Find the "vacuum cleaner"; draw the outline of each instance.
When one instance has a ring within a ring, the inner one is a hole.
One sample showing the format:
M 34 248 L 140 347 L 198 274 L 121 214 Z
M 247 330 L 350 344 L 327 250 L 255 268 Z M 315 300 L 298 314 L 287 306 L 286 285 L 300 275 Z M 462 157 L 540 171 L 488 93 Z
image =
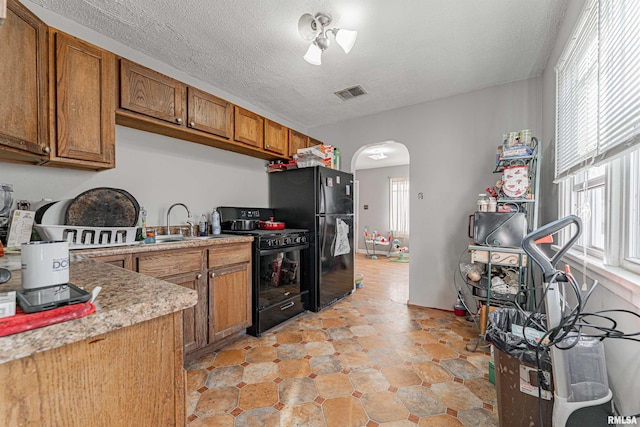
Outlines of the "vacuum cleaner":
M 528 255 L 542 270 L 544 301 L 546 309 L 547 332 L 538 345 L 539 350 L 546 338 L 548 342 L 545 346 L 550 350 L 554 388 L 553 419 L 553 427 L 584 427 L 608 425 L 608 417 L 612 415 L 612 393 L 608 386 L 602 336 L 597 334 L 583 333 L 582 328 L 590 328 L 589 322 L 585 320 L 585 316 L 598 316 L 598 314 L 586 314 L 580 312 L 594 288 L 583 298 L 577 285 L 569 273 L 557 270 L 556 265 L 581 235 L 582 225 L 579 217 L 572 215 L 560 219 L 539 228 L 526 236 L 522 242 L 522 247 Z M 571 226 L 571 239 L 549 259 L 536 244 L 536 241 L 559 232 Z M 563 295 L 566 286 L 572 286 L 578 302 L 574 308 L 570 308 Z

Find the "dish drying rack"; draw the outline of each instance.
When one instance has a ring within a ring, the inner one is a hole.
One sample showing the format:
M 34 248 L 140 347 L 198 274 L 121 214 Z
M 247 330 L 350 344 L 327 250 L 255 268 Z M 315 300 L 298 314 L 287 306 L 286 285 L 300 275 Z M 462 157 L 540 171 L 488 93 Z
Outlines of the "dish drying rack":
M 43 239 L 65 241 L 69 242 L 69 249 L 105 247 L 128 245 L 135 243 L 136 233 L 137 227 L 90 227 L 63 225 L 33 225 Z

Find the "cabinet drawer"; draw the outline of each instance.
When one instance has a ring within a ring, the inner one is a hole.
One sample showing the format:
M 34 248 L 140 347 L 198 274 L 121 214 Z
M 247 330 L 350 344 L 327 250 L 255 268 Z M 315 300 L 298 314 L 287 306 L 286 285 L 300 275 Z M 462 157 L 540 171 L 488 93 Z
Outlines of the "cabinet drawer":
M 244 243 L 242 244 L 235 244 L 223 245 L 210 248 L 208 254 L 208 267 L 211 268 L 251 261 L 251 243 Z
M 186 251 L 180 250 L 168 252 L 152 253 L 137 257 L 136 263 L 136 269 L 139 273 L 158 278 L 162 278 L 179 274 L 198 271 L 202 270 L 202 254 L 201 250 L 192 250 Z

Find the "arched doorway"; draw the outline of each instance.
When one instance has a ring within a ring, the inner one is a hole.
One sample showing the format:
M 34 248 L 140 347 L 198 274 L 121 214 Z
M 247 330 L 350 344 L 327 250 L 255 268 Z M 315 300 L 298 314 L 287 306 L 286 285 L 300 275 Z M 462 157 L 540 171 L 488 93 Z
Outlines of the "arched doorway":
M 410 250 L 409 217 L 409 184 L 410 168 L 409 151 L 405 145 L 397 141 L 389 140 L 365 145 L 358 149 L 352 158 L 351 169 L 354 173 L 355 187 L 355 244 L 356 274 L 359 267 L 377 275 L 389 275 L 389 280 L 384 280 L 387 285 L 384 291 L 387 297 L 397 302 L 407 303 L 409 296 L 409 266 Z M 377 237 L 380 242 L 373 243 Z

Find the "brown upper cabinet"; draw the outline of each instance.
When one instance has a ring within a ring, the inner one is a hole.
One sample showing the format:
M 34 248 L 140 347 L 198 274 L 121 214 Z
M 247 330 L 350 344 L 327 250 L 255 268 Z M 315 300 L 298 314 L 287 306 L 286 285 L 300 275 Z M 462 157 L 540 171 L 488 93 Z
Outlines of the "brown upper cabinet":
M 232 138 L 232 105 L 228 102 L 198 89 L 186 85 L 169 77 L 125 59 L 120 59 L 120 107 L 127 110 L 131 111 L 181 127 L 189 128 L 227 139 Z
M 296 154 L 297 150 L 301 148 L 307 148 L 309 145 L 309 137 L 301 133 L 291 129 L 289 129 L 289 155 L 290 157 Z
M 235 141 L 239 142 L 261 149 L 263 148 L 264 136 L 264 119 L 257 114 L 237 106 L 235 106 L 235 128 L 234 137 Z
M 6 160 L 40 163 L 45 157 L 48 146 L 47 73 L 47 26 L 16 0 L 9 0 L 7 4 L 7 16 L 0 30 L 0 92 L 2 99 L 0 103 L 0 157 Z
M 161 120 L 183 126 L 185 118 L 186 87 L 183 83 L 152 70 L 127 60 L 121 58 L 120 63 L 120 107 L 132 111 L 139 113 Z
M 0 159 L 18 162 L 100 170 L 114 167 L 115 127 L 115 106 L 114 55 L 80 40 L 49 28 L 26 8 L 16 0 L 9 0 L 7 18 L 0 30 L 0 92 L 3 98 L 0 104 Z
M 113 168 L 115 164 L 115 55 L 109 52 L 76 38 L 55 30 L 50 30 L 50 50 L 51 62 L 50 85 L 52 92 L 50 99 L 51 107 L 56 113 L 52 120 L 50 137 L 51 145 L 49 161 L 73 164 L 82 167 L 101 169 Z
M 287 156 L 288 150 L 289 131 L 287 127 L 279 124 L 268 119 L 264 119 L 264 149 L 283 156 Z
M 189 120 L 188 125 L 190 128 L 205 132 L 228 139 L 232 138 L 233 106 L 228 102 L 198 89 L 189 86 L 187 90 L 188 96 L 187 108 Z

